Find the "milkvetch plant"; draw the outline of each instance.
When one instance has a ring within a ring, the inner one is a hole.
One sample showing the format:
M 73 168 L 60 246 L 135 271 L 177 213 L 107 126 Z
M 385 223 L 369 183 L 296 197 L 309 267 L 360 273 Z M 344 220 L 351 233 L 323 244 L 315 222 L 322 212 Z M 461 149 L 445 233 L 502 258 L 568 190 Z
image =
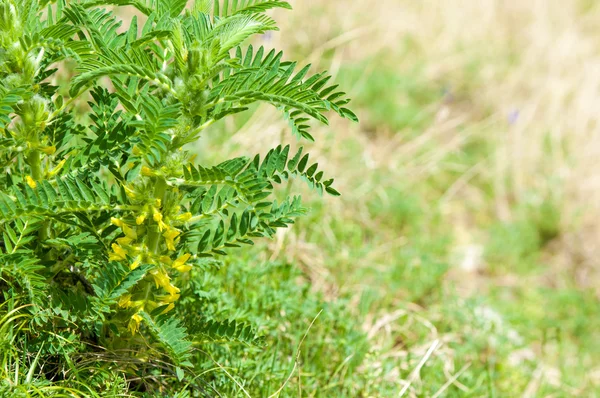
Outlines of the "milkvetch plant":
M 1 301 L 30 305 L 30 340 L 51 335 L 45 346 L 49 354 L 90 348 L 65 348 L 74 337 L 104 347 L 137 347 L 141 351 L 151 342 L 176 365 L 189 366 L 189 352 L 196 335 L 217 336 L 253 341 L 253 329 L 230 320 L 202 320 L 189 332 L 172 313 L 190 278 L 202 271 L 207 258 L 225 255 L 229 250 L 253 243 L 256 238 L 269 237 L 305 212 L 299 196 L 274 200 L 274 188 L 292 177 L 300 177 L 318 192 L 338 195 L 332 184 L 302 150 L 291 152 L 290 146 L 277 146 L 258 156 L 228 159 L 215 166 L 199 165 L 185 145 L 195 142 L 214 122 L 246 110 L 251 103 L 264 102 L 280 109 L 295 137 L 311 140 L 310 118 L 327 124 L 326 113 L 333 112 L 352 120 L 357 118 L 345 106 L 349 101 L 325 73 L 309 74 L 310 66 L 300 67 L 294 62 L 283 61 L 282 53 L 242 44 L 251 36 L 277 29 L 274 21 L 264 11 L 291 7 L 283 0 L 218 0 L 189 2 L 182 0 L 84 0 L 78 1 L 0 0 L 0 265 Z M 135 7 L 139 14 L 124 26 L 118 12 L 121 6 Z M 66 88 L 57 85 L 67 62 L 76 65 Z M 87 102 L 89 109 L 83 116 L 75 108 Z

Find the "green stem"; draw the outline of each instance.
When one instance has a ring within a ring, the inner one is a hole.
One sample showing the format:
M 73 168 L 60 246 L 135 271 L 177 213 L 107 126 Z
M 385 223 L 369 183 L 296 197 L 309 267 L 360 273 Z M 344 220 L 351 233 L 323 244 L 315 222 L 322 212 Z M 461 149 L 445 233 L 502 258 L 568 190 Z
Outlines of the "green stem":
M 32 149 L 28 155 L 26 160 L 30 167 L 31 171 L 31 176 L 34 181 L 38 182 L 43 179 L 43 174 L 42 172 L 40 151 L 36 149 Z M 49 233 L 48 234 L 49 222 L 44 220 L 38 232 L 38 236 L 41 243 L 47 239 L 48 239 Z
M 31 171 L 31 176 L 33 180 L 38 181 L 42 179 L 41 159 L 39 150 L 32 150 L 27 157 L 27 163 L 29 164 Z
M 150 252 L 154 254 L 158 254 L 158 250 L 160 234 L 160 231 L 157 225 L 152 225 L 148 234 L 147 242 L 147 246 Z M 155 187 L 154 194 L 155 199 L 160 199 L 161 203 L 161 207 L 164 202 L 167 187 L 167 183 L 164 177 L 158 177 L 156 183 Z
M 193 130 L 191 134 L 188 135 L 192 136 L 195 136 L 216 122 L 217 121 L 213 119 L 209 119 L 209 120 L 194 129 Z

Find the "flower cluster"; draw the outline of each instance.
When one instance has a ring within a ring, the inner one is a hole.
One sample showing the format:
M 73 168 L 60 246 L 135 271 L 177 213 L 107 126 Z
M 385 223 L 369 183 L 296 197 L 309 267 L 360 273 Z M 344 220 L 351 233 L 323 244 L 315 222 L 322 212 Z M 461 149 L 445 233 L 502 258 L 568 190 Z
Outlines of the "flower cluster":
M 163 314 L 174 308 L 174 303 L 180 296 L 180 290 L 172 281 L 168 270 L 174 270 L 181 273 L 189 271 L 192 267 L 188 262 L 192 255 L 188 253 L 183 253 L 173 259 L 180 236 L 181 231 L 171 224 L 182 224 L 192 217 L 191 213 L 184 213 L 176 216 L 171 219 L 165 219 L 160 209 L 161 201 L 157 199 L 152 206 L 144 206 L 143 210 L 135 219 L 135 224 L 126 222 L 124 219 L 112 218 L 111 223 L 119 228 L 123 234 L 112 245 L 112 251 L 109 256 L 109 260 L 127 263 L 131 271 L 143 264 L 153 265 L 148 274 L 146 289 L 142 288 L 141 292 L 126 294 L 120 298 L 118 305 L 123 308 L 135 311 L 129 320 L 128 329 L 134 335 L 139 328 L 142 318 L 138 313 L 143 310 L 147 311 L 164 306 Z M 137 238 L 141 236 L 147 237 L 146 230 L 151 227 L 156 228 L 160 233 L 164 243 L 157 252 L 150 249 L 145 241 L 141 241 Z M 162 290 L 162 294 L 152 294 L 152 287 Z M 148 220 L 148 214 L 152 214 L 152 218 Z

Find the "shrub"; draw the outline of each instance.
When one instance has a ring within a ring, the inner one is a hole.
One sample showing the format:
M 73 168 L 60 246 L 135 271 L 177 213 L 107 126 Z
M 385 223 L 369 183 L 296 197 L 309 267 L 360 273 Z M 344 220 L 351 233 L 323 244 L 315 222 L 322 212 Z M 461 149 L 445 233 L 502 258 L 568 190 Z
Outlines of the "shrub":
M 187 384 L 185 369 L 193 366 L 189 359 L 193 344 L 210 339 L 262 344 L 251 325 L 228 319 L 177 319 L 172 310 L 190 288 L 191 279 L 210 272 L 210 262 L 234 248 L 252 244 L 256 238 L 269 237 L 305 212 L 299 196 L 274 199 L 276 187 L 292 177 L 300 177 L 318 192 L 338 195 L 332 184 L 302 150 L 291 152 L 290 146 L 272 148 L 265 156 L 231 158 L 215 166 L 195 164 L 194 155 L 184 148 L 217 121 L 248 109 L 250 103 L 267 102 L 282 111 L 296 137 L 311 140 L 309 119 L 325 123 L 328 110 L 355 121 L 355 115 L 344 107 L 349 101 L 324 72 L 309 76 L 310 65 L 298 70 L 296 62 L 283 61 L 282 53 L 241 45 L 250 36 L 277 29 L 274 20 L 264 12 L 272 8 L 291 8 L 287 2 L 275 0 L 198 0 L 187 9 L 185 0 L 84 0 L 80 1 L 0 0 L 0 189 L 0 274 L 2 319 L 0 342 L 12 348 L 3 352 L 3 383 L 0 389 L 4 394 L 55 392 L 60 385 L 68 394 L 78 389 L 85 394 L 109 393 L 127 385 L 124 378 L 142 381 L 130 383 L 130 390 L 149 391 L 163 382 L 147 369 L 149 363 L 164 364 L 164 370 Z M 116 11 L 125 6 L 138 9 L 125 31 Z M 69 64 L 75 67 L 65 89 L 57 83 Z M 87 101 L 89 109 L 82 114 L 79 110 Z

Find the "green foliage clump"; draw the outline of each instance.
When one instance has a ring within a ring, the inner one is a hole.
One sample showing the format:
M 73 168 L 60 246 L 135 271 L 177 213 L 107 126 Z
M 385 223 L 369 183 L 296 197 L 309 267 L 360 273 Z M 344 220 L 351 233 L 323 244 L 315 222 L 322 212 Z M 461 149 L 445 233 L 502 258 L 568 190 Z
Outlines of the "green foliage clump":
M 166 391 L 165 375 L 201 392 L 198 379 L 185 376 L 194 369 L 194 347 L 207 342 L 236 341 L 251 346 L 265 343 L 250 323 L 203 312 L 192 303 L 195 280 L 211 273 L 216 258 L 292 224 L 305 210 L 298 196 L 274 200 L 274 189 L 290 178 L 299 177 L 320 193 L 339 194 L 302 148 L 292 153 L 289 145 L 275 147 L 262 156 L 228 159 L 215 166 L 195 164 L 195 155 L 184 149 L 214 123 L 261 101 L 281 109 L 295 137 L 311 140 L 310 119 L 326 123 L 329 110 L 354 121 L 357 117 L 345 106 L 349 101 L 325 73 L 309 75 L 310 65 L 299 69 L 296 63 L 282 60 L 282 53 L 242 45 L 250 36 L 277 29 L 274 20 L 263 12 L 275 8 L 291 8 L 287 2 L 274 0 L 198 0 L 186 9 L 187 1 L 147 0 L 55 0 L 0 0 L 0 231 L 1 343 L 12 348 L 3 352 L 3 375 L 13 374 L 0 385 L 3 394 L 78 394 L 87 395 Z M 122 6 L 133 6 L 141 17 L 132 17 L 125 30 L 117 12 Z M 75 66 L 66 91 L 57 84 L 66 65 Z M 90 110 L 82 119 L 77 110 L 86 100 Z M 187 313 L 176 309 L 181 300 Z
M 216 363 L 228 369 L 231 376 L 236 378 L 251 397 L 268 397 L 280 390 L 280 396 L 296 396 L 300 387 L 303 395 L 316 396 L 363 396 L 364 386 L 370 382 L 371 374 L 361 369 L 370 348 L 360 320 L 353 313 L 347 300 L 342 299 L 327 303 L 320 294 L 314 292 L 303 273 L 294 265 L 275 263 L 260 263 L 250 268 L 245 264 L 256 254 L 251 252 L 241 258 L 227 259 L 227 266 L 222 268 L 209 278 L 194 278 L 194 287 L 175 310 L 188 322 L 193 323 L 193 314 L 198 311 L 215 317 L 223 313 L 235 314 L 235 318 L 242 322 L 254 325 L 261 335 L 262 342 L 270 349 L 265 350 L 263 345 L 252 344 L 218 345 L 205 346 L 196 352 L 194 363 L 202 364 L 199 372 L 207 372 L 205 388 L 216 395 L 215 390 L 225 396 L 243 396 L 243 392 Z

